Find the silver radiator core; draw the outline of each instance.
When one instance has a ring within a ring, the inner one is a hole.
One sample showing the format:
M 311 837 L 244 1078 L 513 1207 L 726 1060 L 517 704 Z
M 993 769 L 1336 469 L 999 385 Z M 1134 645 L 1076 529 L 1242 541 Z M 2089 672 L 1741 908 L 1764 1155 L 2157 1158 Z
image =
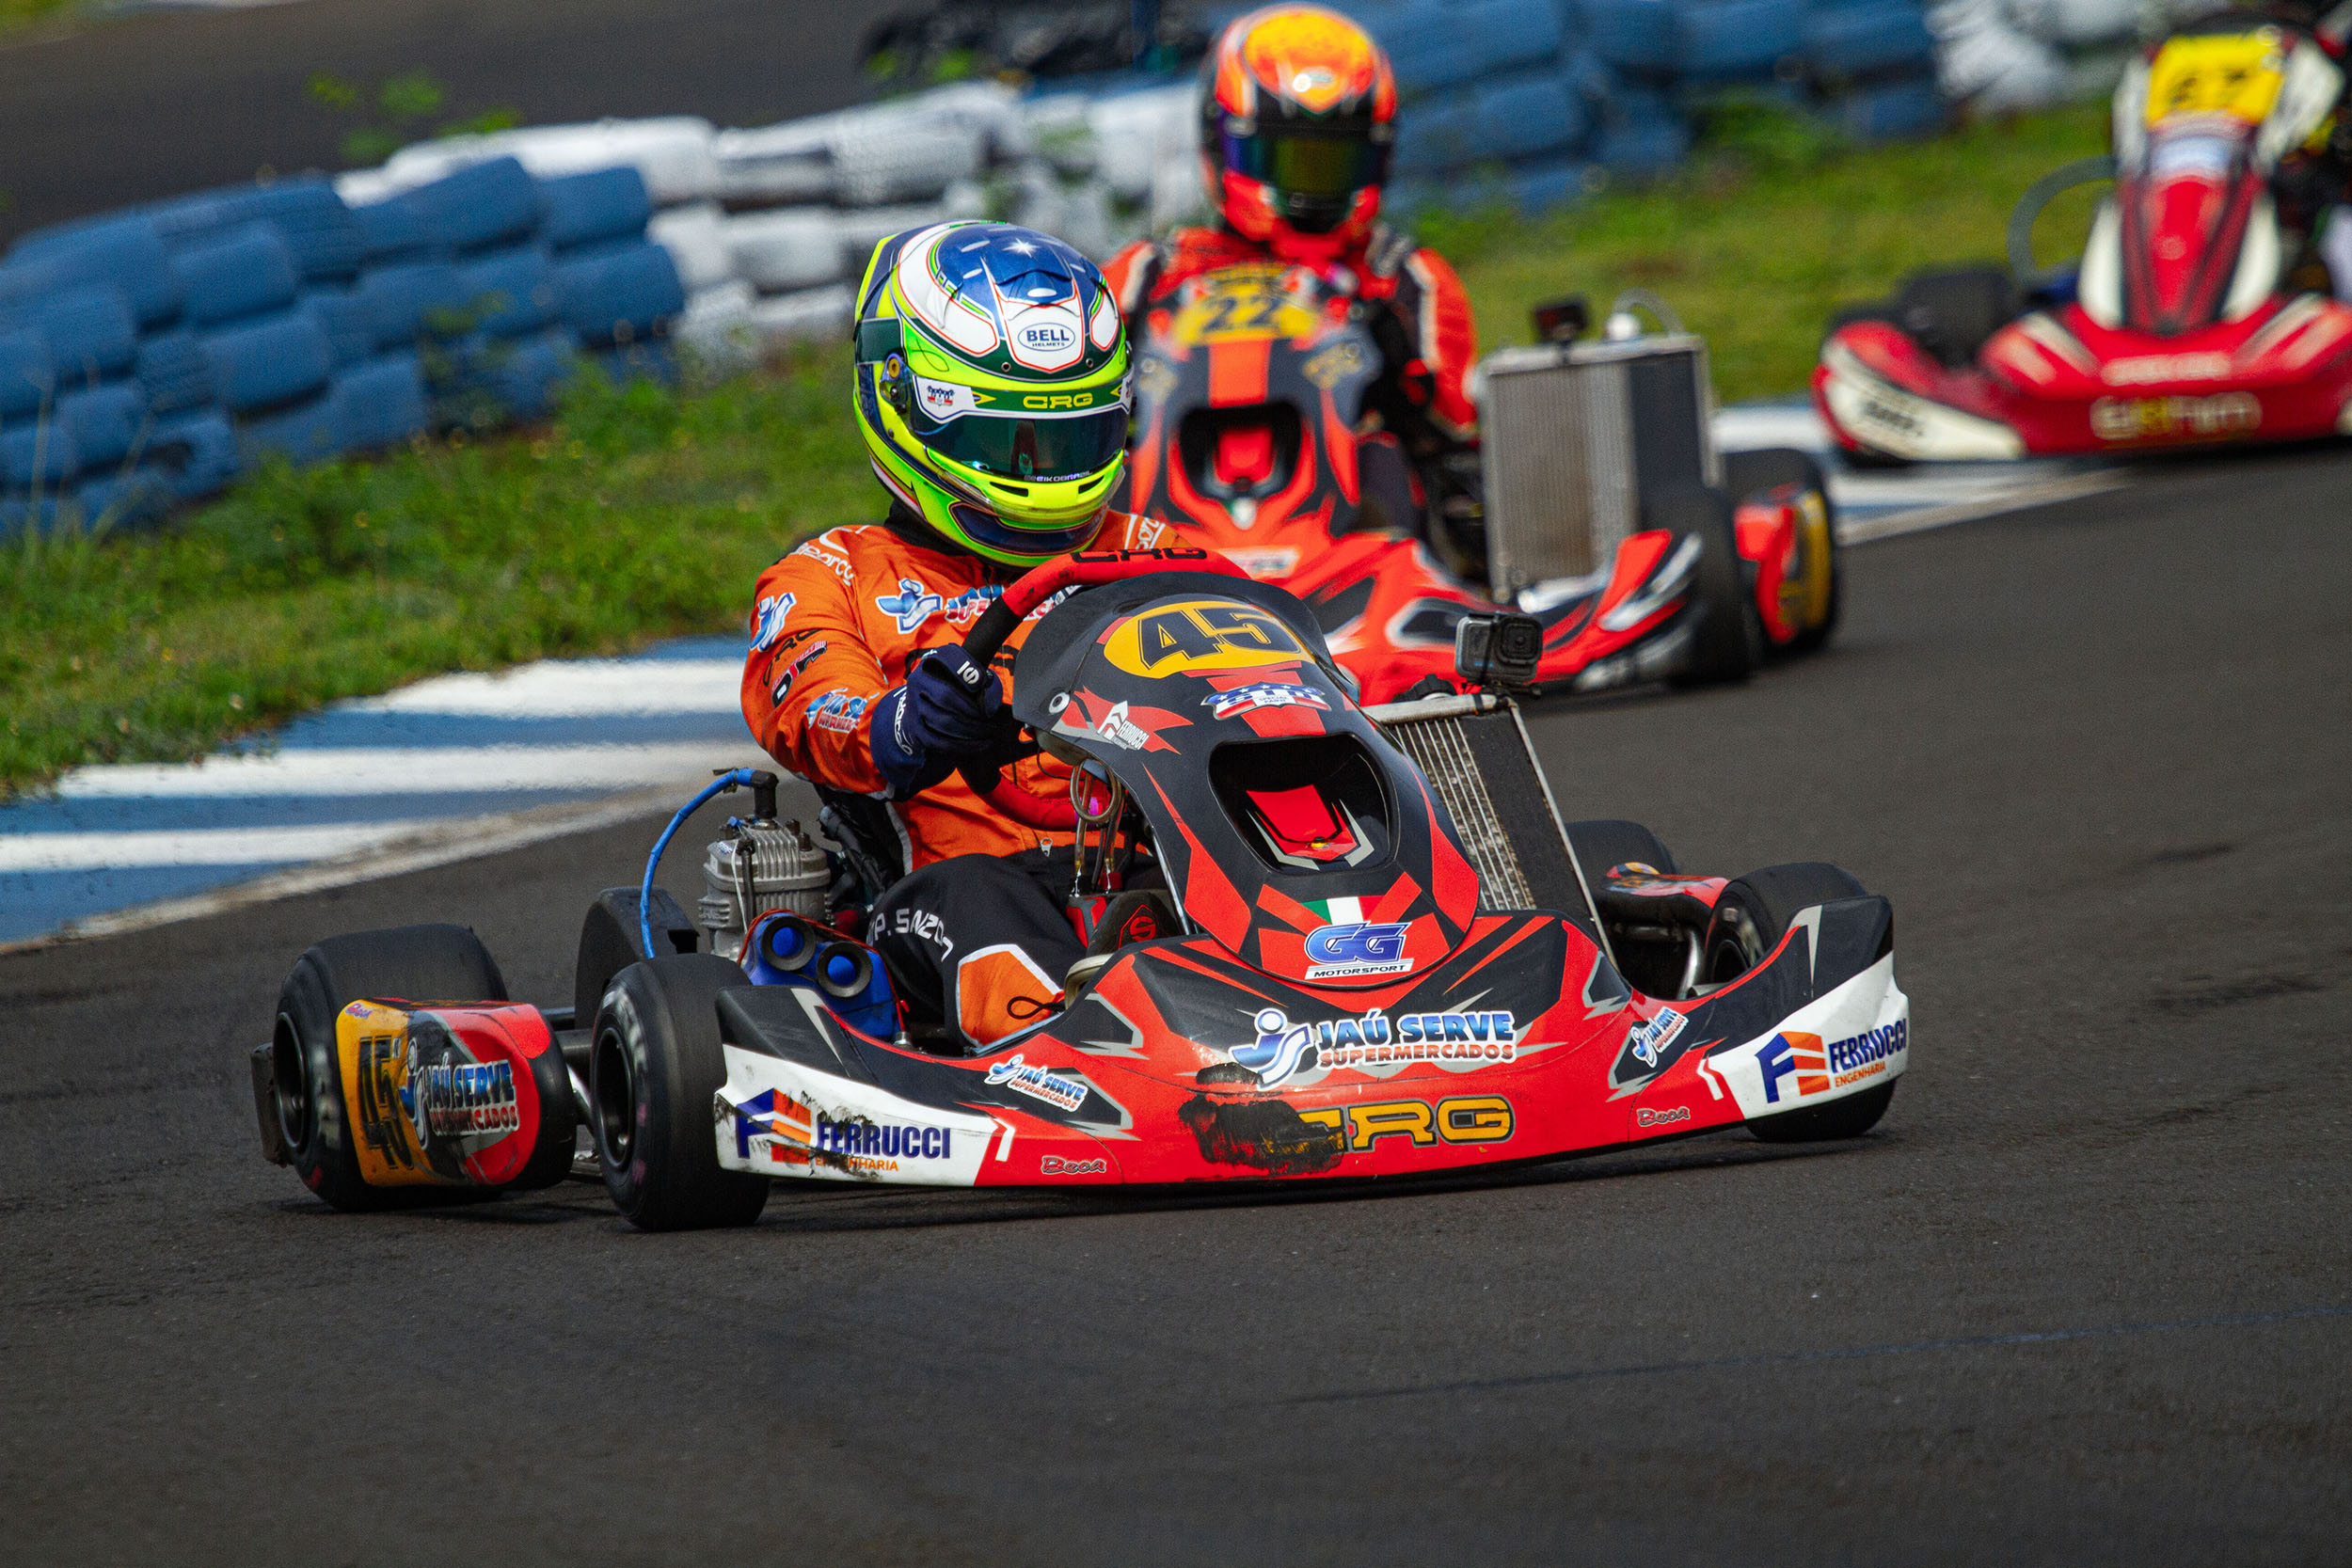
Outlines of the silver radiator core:
M 1488 795 L 1457 713 L 1404 716 L 1400 710 L 1438 705 L 1394 705 L 1375 714 L 1392 741 L 1419 767 L 1455 826 L 1480 882 L 1482 906 L 1491 909 L 1527 909 L 1535 902 L 1515 847 Z
M 1686 477 L 1713 484 L 1721 478 L 1708 426 L 1712 403 L 1705 344 L 1693 336 L 1671 335 L 1625 341 L 1503 349 L 1482 359 L 1477 373 L 1490 589 L 1505 604 L 1534 583 L 1592 576 L 1608 570 L 1623 539 L 1639 528 L 1643 483 Z

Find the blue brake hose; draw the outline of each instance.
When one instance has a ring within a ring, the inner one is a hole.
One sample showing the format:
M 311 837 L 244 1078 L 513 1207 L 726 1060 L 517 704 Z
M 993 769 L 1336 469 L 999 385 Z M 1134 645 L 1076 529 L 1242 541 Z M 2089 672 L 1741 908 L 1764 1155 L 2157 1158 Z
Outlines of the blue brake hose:
M 650 919 L 650 903 L 656 871 L 668 844 L 680 827 L 701 806 L 719 794 L 737 787 L 749 787 L 753 785 L 756 769 L 742 768 L 721 774 L 675 814 L 654 846 L 648 859 L 640 890 L 641 937 L 644 951 L 648 958 L 655 956 Z

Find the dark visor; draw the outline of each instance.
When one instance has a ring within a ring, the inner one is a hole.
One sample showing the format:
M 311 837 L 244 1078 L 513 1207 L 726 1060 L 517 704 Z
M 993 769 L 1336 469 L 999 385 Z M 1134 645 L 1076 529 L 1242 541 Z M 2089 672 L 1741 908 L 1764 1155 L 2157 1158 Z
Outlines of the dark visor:
M 953 462 L 967 465 L 993 477 L 1020 482 L 1053 483 L 1083 478 L 1104 470 L 1124 451 L 1128 430 L 1128 410 L 1121 404 L 1097 412 L 1063 418 L 1029 419 L 973 413 L 934 424 L 916 414 L 909 420 L 910 429 L 927 449 Z
M 1221 135 L 1224 166 L 1246 178 L 1267 183 L 1285 195 L 1338 198 L 1384 181 L 1387 149 L 1374 143 L 1364 123 L 1304 126 L 1263 122 L 1247 136 L 1226 129 Z

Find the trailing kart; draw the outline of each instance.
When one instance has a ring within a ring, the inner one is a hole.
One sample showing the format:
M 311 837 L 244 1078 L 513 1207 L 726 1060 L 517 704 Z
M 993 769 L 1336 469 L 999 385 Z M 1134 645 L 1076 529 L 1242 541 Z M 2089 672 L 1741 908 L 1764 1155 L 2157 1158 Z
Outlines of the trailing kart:
M 709 950 L 653 881 L 608 892 L 588 911 L 570 1007 L 519 1006 L 470 931 L 434 926 L 330 939 L 297 963 L 254 1070 L 264 1148 L 338 1208 L 375 1208 L 415 1193 L 498 1193 L 560 1180 L 583 1125 L 619 1211 L 644 1229 L 749 1223 L 776 1178 L 958 1185 L 1146 1184 L 1401 1176 L 1561 1158 L 1744 1125 L 1769 1140 L 1854 1137 L 1879 1120 L 1907 1063 L 1907 1000 L 1893 977 L 1891 908 L 1830 865 L 1781 865 L 1731 880 L 1681 875 L 1656 837 L 1629 822 L 1559 823 L 1514 707 L 1492 691 L 1359 710 L 1305 605 L 1192 550 L 1066 559 L 1022 578 L 978 621 L 964 646 L 985 665 L 1022 618 L 1040 615 L 1012 663 L 1012 709 L 1048 751 L 1073 765 L 1071 800 L 1022 809 L 1079 832 L 1073 918 L 1091 939 L 1063 1008 L 1001 1048 L 974 1057 L 916 1049 L 872 952 L 820 923 L 825 860 L 774 812 L 771 777 L 728 775 L 770 793 L 707 860 Z M 1464 673 L 1487 684 L 1524 678 L 1532 662 L 1521 625 L 1466 622 Z M 995 796 L 997 777 L 967 769 L 974 787 Z
M 2129 70 L 2115 97 L 2115 157 L 2069 166 L 2027 191 L 2009 224 L 2010 274 L 1988 266 L 1914 277 L 1895 299 L 1845 311 L 1827 337 L 1812 385 L 1822 418 L 1849 451 L 1900 460 L 1985 459 L 2303 438 L 2352 432 L 2352 309 L 2329 297 L 2312 227 L 2326 205 L 2299 189 L 2312 176 L 2304 153 L 2330 128 L 2343 73 L 2311 37 L 2233 16 L 2166 41 Z M 2034 218 L 2059 190 L 2112 175 L 2116 188 L 2097 211 L 2077 273 L 2040 273 L 2029 245 Z
M 1503 605 L 1534 613 L 1546 629 L 1538 689 L 1591 691 L 1661 677 L 1692 684 L 1743 679 L 1766 653 L 1814 649 L 1827 640 L 1837 614 L 1835 528 L 1824 481 L 1813 458 L 1794 451 L 1714 454 L 1704 344 L 1678 329 L 1581 344 L 1582 303 L 1566 301 L 1537 315 L 1545 344 L 1490 355 L 1478 371 L 1486 441 L 1480 454 L 1414 457 L 1391 435 L 1360 433 L 1384 354 L 1362 307 L 1304 267 L 1250 262 L 1190 279 L 1138 335 L 1134 445 L 1121 507 L 1174 526 L 1174 538 L 1216 550 L 1308 602 L 1340 663 L 1379 702 L 1450 670 L 1455 623 Z M 1620 309 L 1611 319 L 1623 331 L 1639 319 Z

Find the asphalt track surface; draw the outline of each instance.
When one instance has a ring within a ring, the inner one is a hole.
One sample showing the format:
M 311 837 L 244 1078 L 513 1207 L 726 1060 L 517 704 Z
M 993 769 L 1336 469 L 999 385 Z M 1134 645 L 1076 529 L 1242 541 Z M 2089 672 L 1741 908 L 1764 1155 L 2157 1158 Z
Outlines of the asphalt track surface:
M 149 12 L 87 25 L 67 37 L 0 46 L 0 241 L 35 226 L 274 172 L 342 168 L 342 139 L 363 122 L 315 104 L 306 86 L 321 71 L 370 87 L 392 76 L 421 70 L 447 89 L 446 119 L 510 107 L 532 124 L 670 114 L 700 114 L 723 125 L 758 125 L 841 106 L 865 95 L 854 61 L 866 26 L 892 6 L 794 0 L 306 0 L 259 10 Z M 430 120 L 406 131 L 404 140 L 431 133 Z
M 286 968 L 315 935 L 440 917 L 475 925 L 524 995 L 566 995 L 576 910 L 641 856 L 651 823 L 151 932 L 0 959 L 0 1481 L 8 1560 L 27 1563 L 818 1560 L 974 1563 L 2343 1561 L 2352 1513 L 2352 1070 L 2347 1070 L 2352 649 L 2352 460 L 2339 451 L 2179 466 L 2127 492 L 1878 545 L 1850 556 L 1849 620 L 1832 652 L 1735 690 L 1544 710 L 1534 727 L 1567 811 L 1646 818 L 1693 868 L 1832 858 L 1893 897 L 1915 1021 L 1913 1069 L 1878 1132 L 1851 1145 L 1769 1148 L 1741 1132 L 1503 1178 L 1382 1190 L 1130 1199 L 780 1189 L 755 1229 L 655 1238 L 628 1232 L 595 1188 L 408 1216 L 340 1217 L 257 1157 L 245 1065 Z

